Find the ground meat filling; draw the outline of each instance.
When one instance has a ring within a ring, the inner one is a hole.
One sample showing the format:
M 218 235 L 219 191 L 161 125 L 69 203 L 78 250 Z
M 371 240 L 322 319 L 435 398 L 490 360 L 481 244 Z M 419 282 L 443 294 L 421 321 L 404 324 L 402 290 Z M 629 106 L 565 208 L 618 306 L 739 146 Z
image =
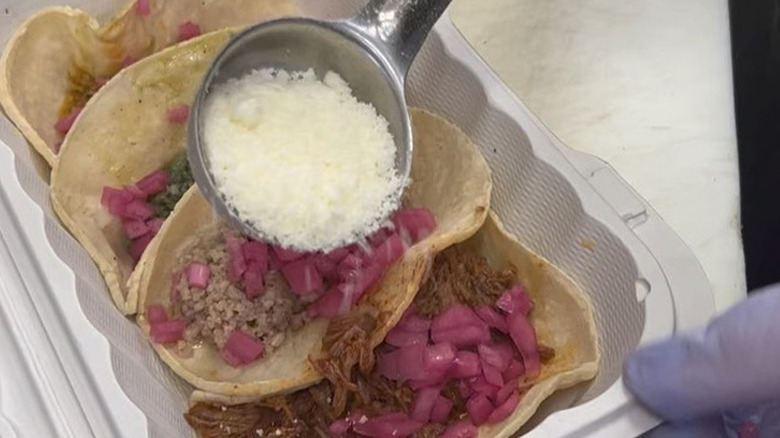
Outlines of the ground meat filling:
M 376 323 L 376 310 L 356 307 L 348 316 L 331 321 L 324 343 L 327 350 L 324 356 L 312 359 L 314 365 L 327 379 L 316 386 L 287 395 L 235 406 L 224 406 L 201 402 L 193 406 L 185 416 L 188 423 L 204 438 L 250 438 L 280 436 L 290 438 L 330 437 L 327 426 L 347 413 L 361 412 L 370 417 L 393 412 L 408 412 L 414 398 L 414 390 L 407 385 L 388 380 L 373 369 L 377 354 L 383 346 L 372 352 L 368 337 Z M 428 316 L 436 315 L 456 302 L 474 307 L 491 303 L 504 291 L 516 283 L 513 269 L 493 270 L 481 256 L 456 248 L 450 248 L 436 258 L 431 273 L 415 299 L 414 305 L 419 313 Z M 451 423 L 466 417 L 466 403 L 455 382 L 451 381 L 441 392 L 454 403 L 449 419 Z M 428 424 L 410 438 L 436 438 L 446 429 L 446 425 Z M 540 345 L 539 350 L 545 361 L 555 356 L 554 349 Z M 349 438 L 361 437 L 351 431 L 341 436 Z
M 189 286 L 186 275 L 179 276 L 177 291 L 179 299 L 175 301 L 173 311 L 174 317 L 181 317 L 187 320 L 188 324 L 183 334 L 183 342 L 188 345 L 195 345 L 202 342 L 212 342 L 221 349 L 233 331 L 238 330 L 264 343 L 266 355 L 280 346 L 284 340 L 288 331 L 295 330 L 304 325 L 305 311 L 304 306 L 290 290 L 283 276 L 277 271 L 270 271 L 264 278 L 264 293 L 260 296 L 250 300 L 245 294 L 240 285 L 231 283 L 228 279 L 227 270 L 230 259 L 224 237 L 225 230 L 211 231 L 196 241 L 179 259 L 177 272 L 185 270 L 192 261 L 206 263 L 210 269 L 210 279 L 207 289 Z

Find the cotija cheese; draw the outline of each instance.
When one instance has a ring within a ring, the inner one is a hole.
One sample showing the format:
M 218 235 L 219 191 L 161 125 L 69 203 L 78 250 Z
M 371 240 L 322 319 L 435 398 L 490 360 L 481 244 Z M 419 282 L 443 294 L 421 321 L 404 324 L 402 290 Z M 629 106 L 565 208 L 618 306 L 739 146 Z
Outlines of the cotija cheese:
M 223 84 L 212 91 L 205 105 L 203 132 L 206 152 L 217 189 L 242 220 L 282 245 L 299 250 L 329 250 L 361 239 L 380 227 L 381 223 L 398 205 L 397 193 L 401 188 L 402 181 L 395 168 L 395 145 L 386 120 L 369 104 L 359 102 L 341 77 L 329 71 L 320 81 L 312 71 L 298 72 L 264 69 Z

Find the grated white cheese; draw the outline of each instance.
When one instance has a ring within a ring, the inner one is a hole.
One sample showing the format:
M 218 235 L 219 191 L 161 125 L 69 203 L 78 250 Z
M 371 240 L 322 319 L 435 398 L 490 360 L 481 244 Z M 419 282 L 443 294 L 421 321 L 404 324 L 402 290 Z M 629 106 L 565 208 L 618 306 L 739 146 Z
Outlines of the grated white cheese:
M 312 71 L 288 73 L 284 71 L 265 69 L 228 82 L 214 89 L 205 104 L 203 132 L 206 152 L 217 189 L 242 220 L 286 246 L 299 250 L 328 250 L 359 240 L 379 228 L 382 220 L 398 207 L 397 193 L 401 188 L 401 180 L 395 168 L 395 145 L 386 120 L 369 104 L 359 102 L 341 77 L 329 71 L 321 82 Z

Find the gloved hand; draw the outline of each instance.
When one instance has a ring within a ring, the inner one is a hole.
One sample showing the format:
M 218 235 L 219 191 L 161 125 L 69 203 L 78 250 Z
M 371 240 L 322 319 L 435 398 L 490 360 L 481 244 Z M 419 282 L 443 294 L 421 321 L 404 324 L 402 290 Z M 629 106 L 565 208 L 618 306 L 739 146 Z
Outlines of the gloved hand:
M 638 350 L 629 357 L 624 367 L 624 382 L 640 402 L 666 420 L 665 424 L 643 436 L 650 438 L 720 438 L 780 438 L 780 283 L 755 292 L 747 299 L 712 321 L 705 329 L 672 338 Z

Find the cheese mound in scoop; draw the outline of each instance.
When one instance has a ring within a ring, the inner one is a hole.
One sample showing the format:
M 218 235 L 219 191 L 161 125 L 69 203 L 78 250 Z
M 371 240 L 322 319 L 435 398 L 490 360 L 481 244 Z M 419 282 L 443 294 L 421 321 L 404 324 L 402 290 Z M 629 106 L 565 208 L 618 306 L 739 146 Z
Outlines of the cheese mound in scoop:
M 386 120 L 369 104 L 359 102 L 341 77 L 329 71 L 320 81 L 312 70 L 302 72 L 262 69 L 218 86 L 211 93 L 204 107 L 203 137 L 210 168 L 216 187 L 239 218 L 284 246 L 303 251 L 328 250 L 360 240 L 381 226 L 380 221 L 398 208 L 397 194 L 403 182 L 395 168 L 395 145 Z

